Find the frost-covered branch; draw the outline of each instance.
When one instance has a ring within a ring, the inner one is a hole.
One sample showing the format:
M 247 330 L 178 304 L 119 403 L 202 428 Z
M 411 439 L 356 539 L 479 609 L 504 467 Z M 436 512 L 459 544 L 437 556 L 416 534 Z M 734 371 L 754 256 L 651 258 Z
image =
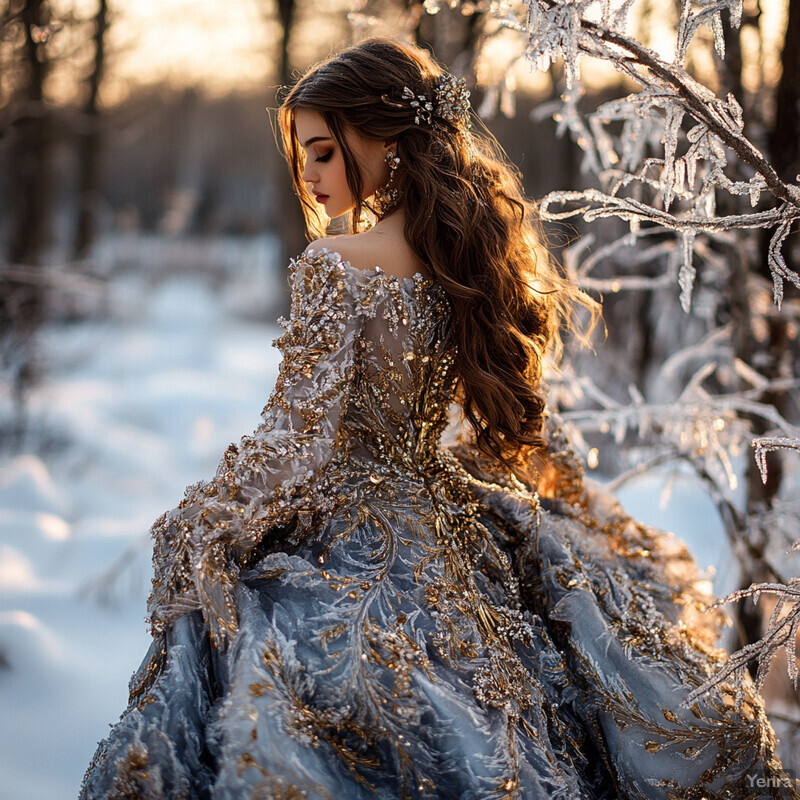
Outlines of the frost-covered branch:
M 800 452 L 800 438 L 776 437 L 757 437 L 750 442 L 755 451 L 755 459 L 760 471 L 763 483 L 766 483 L 768 475 L 766 453 L 782 449 L 791 449 Z
M 593 189 L 576 192 L 569 191 L 549 193 L 539 204 L 540 211 L 547 219 L 558 220 L 580 215 L 588 222 L 612 216 L 627 220 L 651 221 L 669 229 L 697 233 L 705 231 L 721 231 L 746 228 L 763 228 L 786 222 L 786 214 L 781 208 L 759 213 L 711 217 L 697 215 L 677 216 L 632 198 L 615 196 Z M 576 208 L 560 211 L 553 210 L 551 206 L 569 203 L 581 204 Z M 800 210 L 790 218 L 800 218 Z
M 581 436 L 592 431 L 611 435 L 619 445 L 630 432 L 642 440 L 656 436 L 660 442 L 669 444 L 676 454 L 690 454 L 704 462 L 710 475 L 715 476 L 719 485 L 728 487 L 732 491 L 736 489 L 738 482 L 730 451 L 740 450 L 751 434 L 749 425 L 742 415 L 761 418 L 788 436 L 782 441 L 790 442 L 800 434 L 797 428 L 784 419 L 774 406 L 754 399 L 764 391 L 764 384 L 751 391 L 712 395 L 702 389 L 701 383 L 712 371 L 705 366 L 690 382 L 677 399 L 659 403 L 646 402 L 634 386 L 629 388 L 631 399 L 630 403 L 621 403 L 610 397 L 589 377 L 571 378 L 569 390 L 593 402 L 592 408 L 561 411 L 560 418 Z M 766 384 L 770 391 L 783 391 L 797 387 L 799 381 L 773 381 Z M 557 390 L 557 381 L 552 387 Z
M 745 133 L 742 107 L 732 93 L 722 100 L 685 70 L 688 47 L 699 29 L 710 25 L 718 53 L 724 55 L 722 12 L 729 13 L 732 26 L 740 26 L 742 0 L 704 0 L 697 9 L 691 0 L 681 0 L 674 60 L 668 62 L 625 30 L 633 0 L 526 0 L 522 3 L 505 1 L 491 4 L 497 23 L 526 37 L 523 56 L 536 70 L 546 70 L 558 59 L 563 59 L 566 88 L 562 103 L 552 110 L 560 132 L 568 129 L 585 154 L 585 167 L 611 188 L 604 193 L 592 188 L 583 192 L 553 192 L 543 200 L 541 210 L 547 220 L 580 214 L 589 222 L 613 215 L 628 221 L 635 236 L 643 224 L 679 233 L 682 257 L 678 278 L 684 310 L 689 310 L 697 268 L 692 262 L 698 235 L 752 227 L 775 229 L 767 255 L 774 283 L 774 302 L 781 305 L 785 280 L 800 287 L 800 276 L 789 267 L 781 251 L 787 237 L 800 218 L 800 186 L 786 182 Z M 577 104 L 583 93 L 580 84 L 580 60 L 586 57 L 603 61 L 640 86 L 640 91 L 602 105 L 585 119 Z M 765 189 L 778 201 L 772 209 L 761 213 L 716 215 L 720 191 L 732 197 L 746 194 L 754 207 Z M 750 169 L 753 173 L 743 181 L 725 173 L 730 153 L 734 154 L 735 170 Z M 619 193 L 635 185 L 654 194 L 651 202 Z M 611 134 L 609 124 L 622 122 L 621 134 Z M 558 205 L 579 204 L 577 209 L 563 212 Z M 686 151 L 679 155 L 681 138 L 687 143 Z M 661 145 L 663 157 L 649 155 Z M 683 131 L 686 119 L 693 123 Z
M 800 209 L 800 188 L 785 184 L 764 156 L 743 133 L 742 108 L 730 93 L 724 102 L 692 77 L 682 66 L 691 38 L 701 25 L 710 22 L 714 27 L 718 49 L 724 49 L 721 34 L 721 11 L 729 10 L 732 24 L 738 27 L 741 17 L 741 1 L 709 3 L 698 13 L 691 13 L 691 2 L 683 1 L 676 62 L 666 63 L 652 50 L 621 30 L 634 0 L 627 0 L 614 12 L 611 3 L 590 0 L 527 0 L 529 46 L 526 56 L 539 70 L 545 68 L 557 58 L 563 56 L 568 89 L 578 74 L 577 60 L 581 53 L 607 61 L 624 74 L 651 90 L 660 87 L 665 93 L 664 98 L 678 101 L 698 121 L 735 152 L 738 157 L 762 176 L 768 189 L 779 199 Z M 602 14 L 601 23 L 588 19 L 586 15 L 600 9 Z
M 762 593 L 776 597 L 776 604 L 769 618 L 766 632 L 760 640 L 746 645 L 731 656 L 725 665 L 717 671 L 687 697 L 685 704 L 690 705 L 711 689 L 733 681 L 736 692 L 737 707 L 743 698 L 745 681 L 748 674 L 748 665 L 754 661 L 758 663 L 755 682 L 757 691 L 761 691 L 771 664 L 780 649 L 785 649 L 788 673 L 796 690 L 798 681 L 796 644 L 800 623 L 800 578 L 795 578 L 785 583 L 760 583 L 732 593 L 713 604 L 712 608 L 751 597 L 757 603 Z
M 578 43 L 579 49 L 591 56 L 603 58 L 611 63 L 619 70 L 640 83 L 646 82 L 636 67 L 643 67 L 648 71 L 651 85 L 655 82 L 674 90 L 674 99 L 679 99 L 689 113 L 736 153 L 742 162 L 750 166 L 763 177 L 766 186 L 775 197 L 800 209 L 800 188 L 784 183 L 763 155 L 743 133 L 742 110 L 736 98 L 729 94 L 724 102 L 687 73 L 680 64 L 663 62 L 657 54 L 633 38 L 586 19 L 581 19 L 581 28 L 594 39 L 616 46 L 623 54 L 596 47 L 594 40 L 590 45 Z M 741 15 L 741 0 L 737 3 L 717 3 L 718 10 L 705 8 L 701 19 L 716 19 L 719 26 L 721 9 L 738 7 L 738 12 L 732 20 L 738 26 Z M 569 4 L 570 0 L 538 0 L 552 9 L 565 4 Z M 689 15 L 690 2 L 683 2 L 682 20 Z M 685 56 L 688 41 L 678 47 Z M 684 33 L 683 39 L 691 38 Z

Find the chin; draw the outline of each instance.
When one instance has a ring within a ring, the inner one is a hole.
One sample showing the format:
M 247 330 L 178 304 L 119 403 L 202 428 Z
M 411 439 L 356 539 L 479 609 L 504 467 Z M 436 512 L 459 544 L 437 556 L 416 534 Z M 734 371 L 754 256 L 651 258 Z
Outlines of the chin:
M 329 203 L 325 206 L 325 213 L 329 216 L 330 220 L 350 213 L 353 207 L 336 207 Z

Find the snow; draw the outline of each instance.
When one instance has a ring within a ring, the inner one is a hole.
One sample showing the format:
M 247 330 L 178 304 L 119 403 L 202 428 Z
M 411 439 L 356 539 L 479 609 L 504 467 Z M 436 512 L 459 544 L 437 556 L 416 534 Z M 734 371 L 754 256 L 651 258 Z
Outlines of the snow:
M 127 705 L 127 682 L 148 648 L 149 636 L 144 619 L 150 573 L 149 528 L 161 512 L 178 504 L 186 485 L 212 476 L 227 445 L 255 429 L 275 379 L 279 354 L 270 345 L 281 329 L 250 321 L 230 292 L 219 292 L 204 275 L 188 273 L 166 278 L 126 273 L 110 282 L 109 319 L 46 326 L 40 334 L 47 375 L 29 399 L 31 429 L 22 453 L 0 453 L 0 651 L 8 666 L 0 669 L 0 769 L 3 800 L 68 800 L 77 796 L 81 778 L 98 742 Z M 259 280 L 236 286 L 235 293 L 251 304 L 264 289 Z M 7 420 L 12 412 L 5 391 L 0 412 Z M 113 564 L 116 580 L 100 580 Z
M 0 453 L 0 651 L 8 666 L 0 669 L 0 769 L 3 800 L 67 800 L 76 796 L 85 769 L 99 741 L 127 704 L 127 683 L 150 644 L 144 617 L 150 573 L 148 528 L 163 511 L 178 504 L 186 485 L 212 476 L 226 445 L 255 430 L 275 379 L 279 354 L 270 345 L 280 328 L 248 321 L 232 297 L 254 303 L 247 279 L 263 288 L 263 277 L 251 271 L 230 291 L 219 291 L 205 276 L 189 272 L 155 280 L 131 268 L 110 283 L 109 319 L 50 325 L 42 331 L 41 346 L 47 365 L 46 378 L 29 399 L 32 429 L 22 453 Z M 659 508 L 660 481 L 648 477 L 620 493 L 625 504 L 638 515 L 693 542 L 702 562 L 725 567 L 725 543 L 710 502 L 705 506 L 696 487 L 677 481 L 666 509 Z M 8 418 L 11 404 L 3 398 L 0 413 Z

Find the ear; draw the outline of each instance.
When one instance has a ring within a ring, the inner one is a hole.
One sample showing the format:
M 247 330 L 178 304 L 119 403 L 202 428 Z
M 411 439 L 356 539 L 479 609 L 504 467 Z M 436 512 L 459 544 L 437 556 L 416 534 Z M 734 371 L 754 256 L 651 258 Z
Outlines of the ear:
M 384 146 L 387 150 L 390 149 L 397 153 L 397 138 L 390 140 L 384 140 Z

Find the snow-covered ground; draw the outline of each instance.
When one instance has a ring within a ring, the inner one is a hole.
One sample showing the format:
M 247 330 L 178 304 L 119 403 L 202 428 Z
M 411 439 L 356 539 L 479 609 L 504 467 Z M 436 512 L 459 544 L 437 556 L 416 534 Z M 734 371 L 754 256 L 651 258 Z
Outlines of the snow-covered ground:
M 47 326 L 40 339 L 48 373 L 29 401 L 34 430 L 27 453 L 0 453 L 0 652 L 8 663 L 0 672 L 0 797 L 4 800 L 69 800 L 77 795 L 81 778 L 98 742 L 126 705 L 128 680 L 150 644 L 144 619 L 150 567 L 148 529 L 160 513 L 178 503 L 187 484 L 212 476 L 226 445 L 255 429 L 274 382 L 278 353 L 269 345 L 281 329 L 242 319 L 243 302 L 253 305 L 264 290 L 263 274 L 252 271 L 221 291 L 204 276 L 187 272 L 154 282 L 151 275 L 127 271 L 111 283 L 108 320 Z M 723 579 L 730 559 L 712 503 L 690 481 L 678 482 L 667 507 L 659 507 L 660 481 L 647 478 L 619 493 L 626 506 L 641 519 L 675 531 L 688 542 L 702 564 L 717 564 Z M 3 396 L 0 415 L 10 415 L 8 398 Z

